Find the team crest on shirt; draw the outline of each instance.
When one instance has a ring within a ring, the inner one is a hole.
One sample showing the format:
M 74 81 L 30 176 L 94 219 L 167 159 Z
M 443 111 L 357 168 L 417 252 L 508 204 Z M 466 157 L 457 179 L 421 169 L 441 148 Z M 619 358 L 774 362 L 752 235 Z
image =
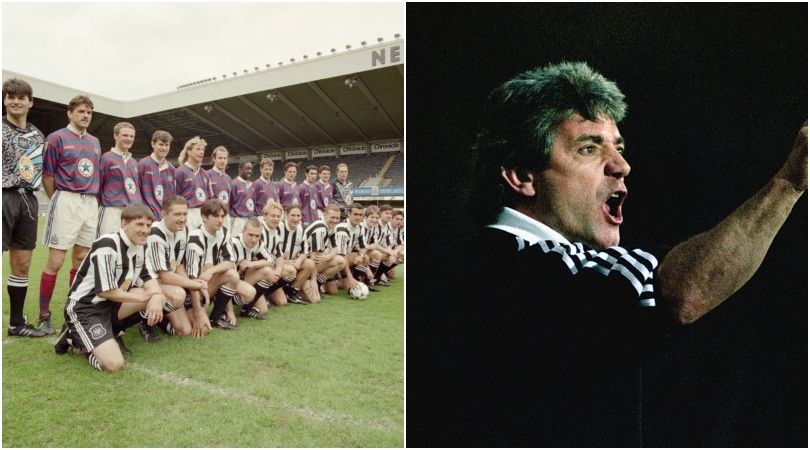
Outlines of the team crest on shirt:
M 85 177 L 89 177 L 93 174 L 94 170 L 94 166 L 91 160 L 87 158 L 83 158 L 78 161 L 77 167 L 79 174 Z
M 157 185 L 154 190 L 154 193 L 155 197 L 158 201 L 158 202 L 162 203 L 163 200 L 164 190 L 162 185 Z
M 135 181 L 130 177 L 125 178 L 125 187 L 128 194 L 133 195 L 135 194 L 137 189 Z
M 314 199 L 311 199 L 310 202 L 310 209 L 314 211 L 315 209 L 316 211 L 317 207 L 316 203 Z
M 248 210 L 253 211 L 254 209 L 254 204 L 253 200 L 249 198 L 246 202 L 245 205 Z
M 35 172 L 34 165 L 30 158 L 26 155 L 22 155 L 18 160 L 17 166 L 19 175 L 24 181 L 29 182 L 34 178 Z
M 121 290 L 126 291 L 128 290 L 132 282 L 132 279 L 130 278 L 126 278 L 122 285 L 120 287 Z
M 220 191 L 218 195 L 218 199 L 222 202 L 226 204 L 228 204 L 229 198 L 229 193 L 226 191 Z
M 52 234 L 50 239 L 49 241 L 50 243 L 55 245 L 59 245 L 59 241 L 57 236 L 54 232 L 54 234 Z
M 107 333 L 106 329 L 100 324 L 94 324 L 94 325 L 90 327 L 88 331 L 93 339 L 97 340 L 102 337 Z
M 198 187 L 195 192 L 195 193 L 197 200 L 201 201 L 202 202 L 206 200 L 206 196 L 205 193 L 203 189 Z

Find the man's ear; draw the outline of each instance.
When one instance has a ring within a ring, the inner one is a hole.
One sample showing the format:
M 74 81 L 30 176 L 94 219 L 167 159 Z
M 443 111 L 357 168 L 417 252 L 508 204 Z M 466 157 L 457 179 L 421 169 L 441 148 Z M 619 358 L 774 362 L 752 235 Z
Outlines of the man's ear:
M 533 175 L 529 172 L 525 172 L 523 181 L 515 169 L 510 169 L 502 168 L 501 173 L 502 178 L 506 181 L 507 184 L 513 191 L 522 196 L 531 197 L 535 196 L 535 190 L 533 184 Z

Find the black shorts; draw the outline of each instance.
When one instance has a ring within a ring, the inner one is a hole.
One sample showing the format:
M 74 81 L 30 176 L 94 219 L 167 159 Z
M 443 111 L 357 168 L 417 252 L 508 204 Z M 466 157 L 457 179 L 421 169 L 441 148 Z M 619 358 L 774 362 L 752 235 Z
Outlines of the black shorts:
M 120 302 L 104 301 L 93 305 L 83 304 L 77 304 L 72 314 L 65 310 L 65 322 L 68 326 L 68 336 L 72 341 L 73 345 L 85 354 L 91 353 L 93 349 L 110 339 L 115 338 L 112 323 L 113 314 L 117 315 L 121 306 Z
M 37 228 L 38 202 L 36 196 L 30 191 L 24 189 L 20 192 L 16 189 L 3 189 L 2 206 L 3 223 L 2 228 L 2 238 L 3 252 L 10 248 L 26 250 L 33 250 L 36 244 L 37 234 Z

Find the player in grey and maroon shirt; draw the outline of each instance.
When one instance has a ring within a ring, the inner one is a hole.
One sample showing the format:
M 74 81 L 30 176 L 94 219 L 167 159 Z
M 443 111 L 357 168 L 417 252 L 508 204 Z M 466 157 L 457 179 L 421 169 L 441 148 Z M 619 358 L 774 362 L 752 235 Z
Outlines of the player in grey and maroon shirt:
M 295 178 L 297 173 L 297 164 L 292 162 L 285 163 L 285 171 L 284 178 L 277 183 L 279 199 L 286 212 L 288 206 L 300 204 L 295 190 L 296 186 Z
M 229 152 L 224 146 L 218 146 L 213 151 L 211 157 L 213 167 L 206 172 L 209 178 L 211 192 L 215 198 L 219 199 L 225 206 L 227 211 L 229 208 L 231 181 L 231 177 L 225 172 L 227 167 Z
M 295 191 L 297 193 L 299 205 L 301 206 L 302 216 L 302 224 L 304 228 L 313 222 L 319 219 L 316 196 L 317 168 L 313 165 L 309 165 L 306 169 L 304 182 L 296 186 Z
M 44 244 L 49 247 L 48 259 L 42 273 L 40 284 L 40 312 L 39 323 L 42 330 L 49 334 L 55 333 L 50 321 L 49 307 L 58 273 L 62 266 L 68 249 L 72 248 L 72 265 L 69 281 L 71 285 L 81 262 L 87 254 L 95 239 L 98 216 L 98 196 L 100 183 L 99 168 L 101 153 L 99 140 L 86 132 L 93 114 L 93 103 L 89 97 L 78 95 L 69 102 L 67 114 L 70 122 L 67 126 L 50 134 L 46 139 L 42 184 L 50 199 L 48 218 L 44 235 Z
M 315 184 L 316 192 L 315 198 L 319 218 L 324 219 L 324 210 L 326 206 L 333 202 L 333 187 L 330 183 L 331 172 L 329 166 L 323 165 L 318 169 L 319 179 Z
M 114 134 L 115 146 L 109 151 L 102 155 L 99 170 L 101 178 L 101 207 L 99 211 L 99 221 L 96 236 L 120 230 L 121 210 L 130 204 L 143 203 L 140 192 L 138 170 L 138 163 L 132 156 L 130 149 L 134 142 L 135 136 L 135 130 L 133 125 L 127 122 L 119 122 L 114 127 Z
M 154 220 L 159 222 L 162 218 L 162 204 L 164 199 L 175 195 L 175 167 L 166 160 L 173 137 L 166 131 L 158 130 L 153 133 L 151 144 L 153 150 L 152 154 L 141 159 L 138 164 L 138 169 L 142 200 L 152 211 Z
M 202 225 L 200 209 L 207 199 L 214 198 L 210 188 L 210 180 L 206 172 L 201 167 L 207 142 L 196 135 L 186 143 L 178 158 L 180 165 L 175 173 L 176 179 L 176 194 L 186 198 L 189 207 L 187 225 L 192 230 Z
M 231 218 L 229 228 L 233 236 L 239 236 L 247 219 L 257 216 L 254 207 L 254 189 L 253 184 L 250 180 L 252 177 L 252 163 L 249 161 L 240 163 L 239 176 L 231 180 L 230 193 L 230 205 L 229 214 Z
M 273 160 L 266 158 L 260 162 L 261 175 L 253 184 L 255 216 L 259 216 L 263 215 L 265 205 L 269 203 L 280 203 L 279 199 L 278 188 L 275 183 L 271 181 L 274 165 Z

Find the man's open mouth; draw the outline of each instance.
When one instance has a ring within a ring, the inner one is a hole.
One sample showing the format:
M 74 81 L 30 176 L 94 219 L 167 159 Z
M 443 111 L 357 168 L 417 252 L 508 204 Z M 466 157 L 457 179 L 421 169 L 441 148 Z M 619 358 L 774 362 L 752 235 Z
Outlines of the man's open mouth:
M 605 202 L 603 205 L 603 210 L 613 224 L 617 225 L 621 224 L 623 220 L 622 213 L 622 204 L 627 195 L 627 191 L 614 191 L 611 195 Z

